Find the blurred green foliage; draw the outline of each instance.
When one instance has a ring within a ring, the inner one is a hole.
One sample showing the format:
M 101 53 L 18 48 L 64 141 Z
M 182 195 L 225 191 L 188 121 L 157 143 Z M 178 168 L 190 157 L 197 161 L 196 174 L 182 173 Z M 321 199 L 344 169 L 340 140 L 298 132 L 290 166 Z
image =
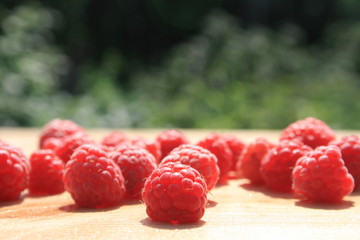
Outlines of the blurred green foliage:
M 328 26 L 319 42 L 311 45 L 307 44 L 304 30 L 292 24 L 282 24 L 276 32 L 266 27 L 241 28 L 236 19 L 221 11 L 215 11 L 207 17 L 200 31 L 188 40 L 171 48 L 159 62 L 151 64 L 131 58 L 117 48 L 108 47 L 99 58 L 89 58 L 79 63 L 68 54 L 69 50 L 56 43 L 56 33 L 61 13 L 36 5 L 23 5 L 6 14 L 1 24 L 0 45 L 0 125 L 39 126 L 56 117 L 69 118 L 87 127 L 174 127 L 197 128 L 283 128 L 293 121 L 310 116 L 317 117 L 325 121 L 335 128 L 360 128 L 359 118 L 360 106 L 359 96 L 360 58 L 360 23 L 353 21 L 337 22 Z M 126 86 L 120 80 L 126 78 Z
M 43 9 L 37 9 L 26 7 L 19 7 L 15 12 L 11 14 L 2 21 L 2 29 L 3 33 L 0 37 L 0 119 L 1 125 L 26 125 L 39 123 L 34 115 L 41 114 L 44 118 L 56 116 L 47 110 L 54 112 L 66 107 L 64 104 L 64 97 L 61 93 L 57 93 L 57 88 L 62 77 L 66 72 L 66 57 L 56 47 L 49 43 L 51 36 L 50 31 L 53 21 L 51 13 Z
M 83 87 L 89 90 L 77 96 L 73 96 L 66 92 L 61 90 L 60 86 L 63 78 L 67 72 L 71 63 L 69 59 L 53 44 L 51 31 L 54 21 L 54 16 L 52 12 L 43 8 L 24 6 L 18 8 L 2 22 L 3 33 L 0 38 L 0 125 L 42 125 L 51 119 L 57 117 L 70 118 L 87 126 L 116 126 L 120 125 L 131 126 L 119 91 L 114 86 L 114 74 L 110 66 L 114 62 L 105 62 L 97 69 L 91 69 L 84 66 L 84 76 L 86 80 Z M 93 85 L 90 90 L 85 84 Z
M 359 81 L 358 49 L 360 45 L 359 25 L 331 29 L 326 39 L 327 44 L 323 47 L 305 48 L 301 43 L 301 31 L 294 26 L 285 26 L 278 34 L 261 28 L 242 31 L 230 17 L 218 13 L 210 17 L 203 32 L 187 43 L 174 49 L 162 68 L 141 73 L 134 79 L 136 92 L 139 97 L 143 96 L 149 112 L 144 118 L 143 126 L 150 120 L 150 124 L 162 126 L 173 123 L 182 127 L 231 128 L 282 128 L 291 122 L 309 116 L 317 117 L 338 128 L 359 128 L 358 119 L 360 107 L 358 91 L 360 90 Z

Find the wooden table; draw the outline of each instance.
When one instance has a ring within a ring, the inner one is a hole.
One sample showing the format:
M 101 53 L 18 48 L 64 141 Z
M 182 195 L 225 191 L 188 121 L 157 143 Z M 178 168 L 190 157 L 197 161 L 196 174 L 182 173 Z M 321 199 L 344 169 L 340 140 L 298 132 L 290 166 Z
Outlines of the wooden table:
M 358 193 L 353 194 L 345 198 L 340 204 L 334 205 L 310 204 L 298 200 L 289 194 L 274 193 L 263 187 L 251 186 L 245 179 L 229 181 L 227 185 L 219 186 L 212 190 L 208 197 L 210 201 L 204 216 L 200 222 L 194 224 L 176 225 L 154 222 L 147 217 L 144 205 L 140 202 L 131 202 L 114 209 L 92 210 L 78 209 L 68 193 L 54 196 L 33 198 L 26 196 L 19 201 L 0 204 L 0 239 L 125 239 L 179 239 L 183 240 L 196 239 L 360 239 L 360 197 Z M 37 148 L 39 129 L 16 129 L 0 128 L 0 138 L 22 148 L 27 155 Z M 274 142 L 278 139 L 280 131 L 216 131 L 220 132 L 231 132 L 248 142 L 259 136 L 263 136 Z M 151 138 L 163 130 L 122 130 L 131 136 L 140 135 Z M 212 131 L 189 130 L 183 130 L 193 143 Z M 88 130 L 90 135 L 99 140 L 111 130 Z M 338 131 L 338 136 L 360 133 L 353 131 Z

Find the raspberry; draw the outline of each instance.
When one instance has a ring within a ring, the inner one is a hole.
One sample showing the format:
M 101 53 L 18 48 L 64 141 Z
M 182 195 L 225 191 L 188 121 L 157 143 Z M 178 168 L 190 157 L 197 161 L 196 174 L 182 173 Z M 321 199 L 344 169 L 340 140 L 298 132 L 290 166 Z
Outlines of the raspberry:
M 223 138 L 219 135 L 215 133 L 211 133 L 213 134 L 210 134 L 204 139 L 198 142 L 197 145 L 202 147 L 208 150 L 214 154 L 217 158 L 220 171 L 219 182 L 223 182 L 226 181 L 228 173 L 229 173 L 232 163 L 232 153 L 229 147 Z
M 54 150 L 61 145 L 62 142 L 63 141 L 58 138 L 49 138 L 47 139 L 43 142 L 42 149 L 47 149 Z
M 101 143 L 103 145 L 110 147 L 115 147 L 119 145 L 127 142 L 128 140 L 128 139 L 127 135 L 121 132 L 118 132 L 114 131 L 104 137 Z
M 102 149 L 94 145 L 83 145 L 76 150 L 71 157 L 70 161 L 67 162 L 65 167 L 64 178 L 65 189 L 69 192 L 76 203 L 79 207 L 98 208 L 110 207 L 120 203 L 124 196 L 126 190 L 124 184 L 124 179 L 120 169 L 108 156 Z
M 292 171 L 298 159 L 303 156 L 308 152 L 312 150 L 309 146 L 305 145 L 301 142 L 296 140 L 288 141 L 290 140 L 284 140 L 276 146 L 270 150 L 268 154 L 264 157 L 261 163 L 260 172 L 267 186 L 271 189 L 277 191 L 287 192 L 291 192 L 292 180 Z
M 247 145 L 243 151 L 242 155 L 240 156 L 238 161 L 236 167 L 237 172 L 241 172 L 244 177 L 248 179 L 254 184 L 260 184 L 265 183 L 260 173 L 260 168 L 262 159 L 266 156 L 266 154 L 275 146 L 265 138 L 259 137 L 253 142 Z
M 335 145 L 339 147 L 340 148 L 342 157 L 349 172 L 353 177 L 355 182 L 355 189 L 358 189 L 360 184 L 360 139 L 356 136 L 352 135 L 354 136 L 346 136 L 337 141 L 333 141 L 329 144 L 331 145 Z
M 232 165 L 230 169 L 230 170 L 235 171 L 236 171 L 236 168 L 237 162 L 243 151 L 246 145 L 245 144 L 245 143 L 235 136 L 231 134 L 223 134 L 222 136 L 225 141 L 228 145 L 232 153 Z
M 342 201 L 343 197 L 351 193 L 354 187 L 354 182 L 353 177 L 349 174 L 347 169 L 344 164 L 344 162 L 341 158 L 341 153 L 339 148 L 335 146 L 321 146 L 301 157 L 297 162 L 293 171 L 293 190 L 298 196 L 310 201 L 321 202 L 337 202 Z
M 156 141 L 150 141 L 141 137 L 137 137 L 133 139 L 130 142 L 131 145 L 137 146 L 146 150 L 151 153 L 154 157 L 156 161 L 157 164 L 158 162 L 159 164 L 161 155 L 160 144 Z
M 295 139 L 302 142 L 307 145 L 313 148 L 313 149 L 319 146 L 323 146 L 328 145 L 328 143 L 335 139 L 335 134 L 333 130 L 329 127 L 322 121 L 314 118 L 309 117 L 303 120 L 299 120 L 291 124 L 285 129 L 283 131 L 280 137 L 280 141 L 285 140 L 293 140 Z
M 69 120 L 58 119 L 54 119 L 48 123 L 44 126 L 40 135 L 40 141 L 39 145 L 41 149 L 42 148 L 45 141 L 49 138 L 56 138 L 61 139 L 67 136 L 69 136 L 78 132 L 84 132 L 84 129 L 80 127 L 80 126 Z
M 153 155 L 144 149 L 134 146 L 119 146 L 116 150 L 109 155 L 120 168 L 125 180 L 125 185 L 127 193 L 130 198 L 141 198 L 141 190 L 147 177 L 156 169 L 156 164 Z
M 92 144 L 95 145 L 100 148 L 100 149 L 104 151 L 108 154 L 113 153 L 111 152 L 115 151 L 116 147 L 111 147 L 99 144 Z
M 95 143 L 89 136 L 82 132 L 77 133 L 63 138 L 61 144 L 57 147 L 56 147 L 54 151 L 57 156 L 65 163 L 69 161 L 70 157 L 74 151 L 75 149 L 84 144 L 91 144 Z
M 33 153 L 30 158 L 30 164 L 31 168 L 30 173 L 29 190 L 31 194 L 38 195 L 47 195 L 56 194 L 64 192 L 63 174 L 64 170 L 64 164 L 61 159 L 56 156 L 52 150 L 38 150 Z
M 0 201 L 5 201 L 14 200 L 18 198 L 22 192 L 28 186 L 29 172 L 29 163 L 26 157 L 20 149 L 3 142 L 0 146 Z
M 143 189 L 142 196 L 147 208 L 146 211 L 150 218 L 157 221 L 176 223 L 186 223 L 195 222 L 201 219 L 204 214 L 207 201 L 207 187 L 205 182 L 198 172 L 191 167 L 176 163 L 171 162 L 163 165 L 162 167 L 155 170 L 146 181 Z
M 189 143 L 184 134 L 177 130 L 172 129 L 164 131 L 157 136 L 156 141 L 159 143 L 161 151 L 161 155 L 160 159 L 163 159 L 170 152 L 175 148 L 183 144 L 185 144 Z
M 218 180 L 219 176 L 219 169 L 217 164 L 217 160 L 216 156 L 209 151 L 199 146 L 187 144 L 188 145 L 182 145 L 176 148 L 172 151 L 165 157 L 161 163 L 163 165 L 169 162 L 177 162 L 192 167 L 198 171 L 204 178 L 207 184 L 208 192 L 214 187 Z

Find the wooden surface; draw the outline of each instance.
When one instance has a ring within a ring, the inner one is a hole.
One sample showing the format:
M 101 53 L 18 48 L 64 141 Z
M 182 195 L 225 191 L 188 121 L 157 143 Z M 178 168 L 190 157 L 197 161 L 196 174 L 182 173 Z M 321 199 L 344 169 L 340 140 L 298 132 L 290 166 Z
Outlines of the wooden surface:
M 144 205 L 140 202 L 131 202 L 116 208 L 99 210 L 79 209 L 75 206 L 70 196 L 66 193 L 54 196 L 33 198 L 25 195 L 20 201 L 5 203 L 0 203 L 0 239 L 166 239 L 178 240 L 200 239 L 360 239 L 360 195 L 356 193 L 345 198 L 340 204 L 332 205 L 311 204 L 297 200 L 291 194 L 279 194 L 270 192 L 264 187 L 257 187 L 249 185 L 247 181 L 243 179 L 231 181 L 226 185 L 216 187 L 209 195 L 209 203 L 204 216 L 200 222 L 194 224 L 180 225 L 174 225 L 154 222 L 147 217 Z M 24 149 L 25 153 L 29 154 L 36 149 L 39 129 L 0 129 L 0 138 Z M 259 136 L 264 136 L 275 143 L 279 135 L 279 131 L 230 131 L 247 142 Z M 140 135 L 152 138 L 162 130 L 123 130 L 131 136 Z M 183 130 L 193 143 L 211 131 Z M 89 130 L 90 135 L 99 140 L 111 130 Z M 359 134 L 359 132 L 338 131 L 338 136 L 346 135 L 350 133 Z

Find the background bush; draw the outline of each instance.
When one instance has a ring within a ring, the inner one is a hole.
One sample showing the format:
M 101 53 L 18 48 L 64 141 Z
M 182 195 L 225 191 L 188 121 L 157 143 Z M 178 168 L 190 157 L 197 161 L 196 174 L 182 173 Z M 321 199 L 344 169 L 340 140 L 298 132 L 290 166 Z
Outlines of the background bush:
M 357 19 L 357 13 L 360 8 L 358 1 L 284 1 L 280 0 L 226 1 L 177 1 L 173 2 L 156 0 L 140 1 L 97 1 L 93 0 L 71 1 L 5 1 L 0 6 L 1 27 L 0 32 L 0 126 L 39 126 L 56 117 L 69 118 L 87 127 L 165 127 L 206 128 L 283 128 L 293 121 L 310 116 L 318 117 L 336 128 L 359 128 L 359 69 L 360 25 Z

